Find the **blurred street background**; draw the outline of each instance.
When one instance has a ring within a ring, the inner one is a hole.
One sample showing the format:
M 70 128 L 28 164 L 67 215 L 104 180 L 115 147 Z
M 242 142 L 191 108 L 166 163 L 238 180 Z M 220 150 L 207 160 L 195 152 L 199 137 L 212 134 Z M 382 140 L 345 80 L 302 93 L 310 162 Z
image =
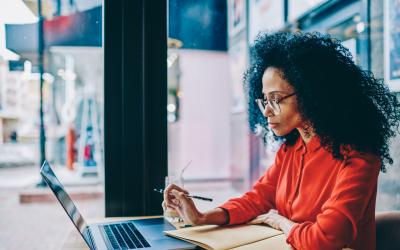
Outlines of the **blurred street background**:
M 60 249 L 74 227 L 65 213 L 40 178 L 39 169 L 44 159 L 50 162 L 86 220 L 105 217 L 104 180 L 104 92 L 103 12 L 104 0 L 0 0 L 0 250 L 19 249 Z M 167 54 L 168 80 L 167 103 L 168 139 L 168 175 L 183 180 L 185 188 L 198 194 L 215 198 L 213 203 L 195 202 L 203 210 L 212 208 L 250 188 L 252 183 L 270 166 L 279 144 L 265 143 L 265 130 L 250 131 L 247 120 L 247 105 L 243 87 L 243 75 L 251 60 L 249 50 L 259 31 L 319 31 L 341 40 L 352 54 L 355 62 L 361 67 L 372 71 L 376 77 L 384 79 L 390 89 L 400 97 L 400 0 L 204 0 L 200 1 L 168 0 L 168 49 Z M 380 174 L 376 211 L 400 210 L 400 138 L 396 137 L 391 147 L 394 164 L 388 167 L 388 172 Z M 192 162 L 187 169 L 183 169 L 188 162 Z

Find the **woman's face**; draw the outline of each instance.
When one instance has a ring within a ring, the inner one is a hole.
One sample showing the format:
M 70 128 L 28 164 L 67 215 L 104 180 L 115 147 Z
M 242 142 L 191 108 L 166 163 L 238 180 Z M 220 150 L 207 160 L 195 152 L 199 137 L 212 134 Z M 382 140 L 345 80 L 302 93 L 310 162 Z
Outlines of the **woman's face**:
M 280 112 L 279 114 L 274 114 L 274 113 L 269 105 L 267 105 L 264 115 L 267 118 L 269 126 L 277 136 L 283 136 L 289 133 L 296 128 L 301 128 L 304 123 L 298 110 L 296 95 L 293 95 L 279 102 Z M 263 86 L 262 91 L 264 96 L 264 100 L 278 100 L 281 98 L 291 94 L 295 92 L 293 88 L 286 80 L 282 78 L 280 70 L 276 68 L 272 67 L 268 67 L 264 72 L 262 79 Z

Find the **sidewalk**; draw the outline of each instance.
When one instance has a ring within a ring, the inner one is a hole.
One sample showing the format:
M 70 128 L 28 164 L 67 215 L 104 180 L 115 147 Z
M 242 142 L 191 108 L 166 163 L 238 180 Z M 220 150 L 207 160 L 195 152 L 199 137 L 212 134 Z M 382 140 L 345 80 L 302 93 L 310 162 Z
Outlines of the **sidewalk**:
M 24 203 L 20 203 L 20 196 L 31 192 L 42 192 L 48 194 L 47 198 L 52 196 L 48 187 L 39 190 L 35 186 L 39 179 L 39 166 L 30 165 L 26 166 L 0 168 L 0 198 L 1 202 L 0 211 L 1 218 L 0 223 L 0 250 L 19 249 L 59 249 L 61 244 L 65 239 L 71 230 L 74 230 L 73 224 L 69 220 L 59 203 L 54 200 L 45 202 Z M 55 173 L 65 180 L 67 191 L 73 193 L 84 190 L 88 193 L 102 191 L 102 185 L 94 185 L 95 181 L 84 183 L 84 180 L 77 178 L 74 183 L 74 174 L 68 173 L 66 169 L 57 168 Z M 86 219 L 104 217 L 104 197 L 93 197 L 90 199 L 73 199 L 77 207 Z M 70 186 L 74 184 L 80 185 Z
M 39 164 L 30 164 L 28 165 L 23 164 L 15 166 L 0 167 L 0 189 L 4 188 L 8 189 L 9 188 L 35 188 L 35 186 L 40 180 L 40 168 Z M 65 186 L 90 186 L 97 185 L 101 184 L 97 177 L 89 176 L 82 177 L 78 171 L 70 171 L 64 167 L 58 166 L 52 166 L 55 173 L 59 179 L 61 183 Z
M 0 168 L 9 167 L 26 166 L 35 164 L 38 160 L 38 145 L 36 144 L 9 143 L 8 143 L 0 144 Z

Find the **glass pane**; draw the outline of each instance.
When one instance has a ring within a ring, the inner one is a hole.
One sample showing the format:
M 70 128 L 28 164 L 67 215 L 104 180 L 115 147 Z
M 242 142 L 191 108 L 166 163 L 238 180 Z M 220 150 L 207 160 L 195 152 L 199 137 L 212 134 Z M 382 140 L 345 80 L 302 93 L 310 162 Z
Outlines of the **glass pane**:
M 0 153 L 0 196 L 2 201 L 0 231 L 0 248 L 9 249 L 59 249 L 69 233 L 75 230 L 67 215 L 56 200 L 48 187 L 44 185 L 38 171 L 43 159 L 47 160 L 85 219 L 104 217 L 103 172 L 103 65 L 102 32 L 102 0 L 24 0 L 13 0 L 0 2 Z M 43 29 L 40 28 L 40 12 L 43 17 Z M 40 113 L 41 101 L 43 113 L 43 124 Z
M 227 1 L 189 1 L 169 0 L 168 77 L 168 151 L 169 155 L 168 174 L 172 176 L 181 176 L 184 180 L 184 187 L 193 193 L 214 198 L 214 202 L 195 201 L 200 209 L 212 208 L 222 203 L 228 198 L 241 193 L 249 184 L 249 133 L 244 95 L 242 87 L 242 78 L 248 61 L 247 40 L 244 34 L 245 8 L 244 1 L 238 1 L 236 23 L 236 28 L 242 35 L 234 46 L 228 48 L 227 23 Z M 183 168 L 189 163 L 191 164 L 182 173 Z
M 381 173 L 379 177 L 378 186 L 377 206 L 377 210 L 381 211 L 400 210 L 400 185 L 399 181 L 400 177 L 400 136 L 399 134 L 391 141 L 391 155 L 394 161 L 393 165 L 388 167 L 387 173 Z M 400 101 L 400 92 L 397 92 L 397 97 Z
M 369 2 L 367 7 L 362 1 L 327 1 L 323 0 L 309 1 L 282 1 L 254 0 L 203 1 L 199 2 L 189 1 L 169 0 L 169 6 L 168 95 L 168 102 L 169 175 L 180 176 L 181 170 L 190 162 L 183 175 L 184 185 L 192 192 L 203 192 L 211 196 L 222 197 L 210 207 L 217 205 L 226 199 L 247 189 L 271 164 L 279 145 L 264 144 L 262 139 L 263 131 L 259 131 L 258 135 L 253 135 L 247 127 L 246 103 L 242 85 L 243 74 L 249 63 L 249 46 L 254 40 L 258 31 L 316 31 L 327 34 L 342 41 L 343 45 L 350 51 L 356 64 L 372 71 L 377 78 L 384 78 L 392 91 L 400 91 L 400 84 L 398 67 L 400 46 L 398 1 L 394 0 Z M 399 187 L 397 184 L 400 155 L 398 151 L 400 141 L 398 136 L 392 140 L 391 148 L 394 165 L 388 167 L 388 174 L 380 173 L 377 203 L 377 210 L 399 209 L 400 205 Z M 199 206 L 208 207 L 200 201 Z M 226 43 L 226 48 L 220 45 Z
M 374 68 L 374 74 L 383 75 L 386 82 L 392 90 L 396 92 L 400 101 L 400 33 L 399 29 L 400 19 L 400 2 L 395 0 L 388 0 L 383 3 L 375 5 L 373 10 L 380 14 L 370 23 L 375 27 L 383 27 L 383 30 L 377 29 L 380 31 L 372 34 L 372 53 L 371 58 L 378 58 Z M 378 184 L 377 210 L 400 210 L 400 185 L 399 181 L 400 175 L 400 136 L 399 134 L 392 140 L 391 147 L 391 154 L 393 158 L 394 164 L 389 167 L 387 173 L 380 175 Z M 383 42 L 384 53 L 382 53 L 382 44 Z M 383 60 L 378 60 L 383 58 Z

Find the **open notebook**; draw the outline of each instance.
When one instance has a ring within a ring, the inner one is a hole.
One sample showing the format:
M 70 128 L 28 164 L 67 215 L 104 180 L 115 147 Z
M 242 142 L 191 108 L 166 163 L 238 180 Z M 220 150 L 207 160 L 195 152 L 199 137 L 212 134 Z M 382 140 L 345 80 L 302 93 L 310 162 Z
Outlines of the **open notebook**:
M 274 229 L 266 225 L 251 225 L 243 224 L 245 225 L 225 226 L 208 225 L 185 228 L 168 231 L 163 232 L 167 235 L 190 242 L 208 250 L 216 250 L 233 249 L 238 250 L 253 249 L 263 249 L 286 250 L 292 249 L 286 242 L 286 238 L 283 232 Z

